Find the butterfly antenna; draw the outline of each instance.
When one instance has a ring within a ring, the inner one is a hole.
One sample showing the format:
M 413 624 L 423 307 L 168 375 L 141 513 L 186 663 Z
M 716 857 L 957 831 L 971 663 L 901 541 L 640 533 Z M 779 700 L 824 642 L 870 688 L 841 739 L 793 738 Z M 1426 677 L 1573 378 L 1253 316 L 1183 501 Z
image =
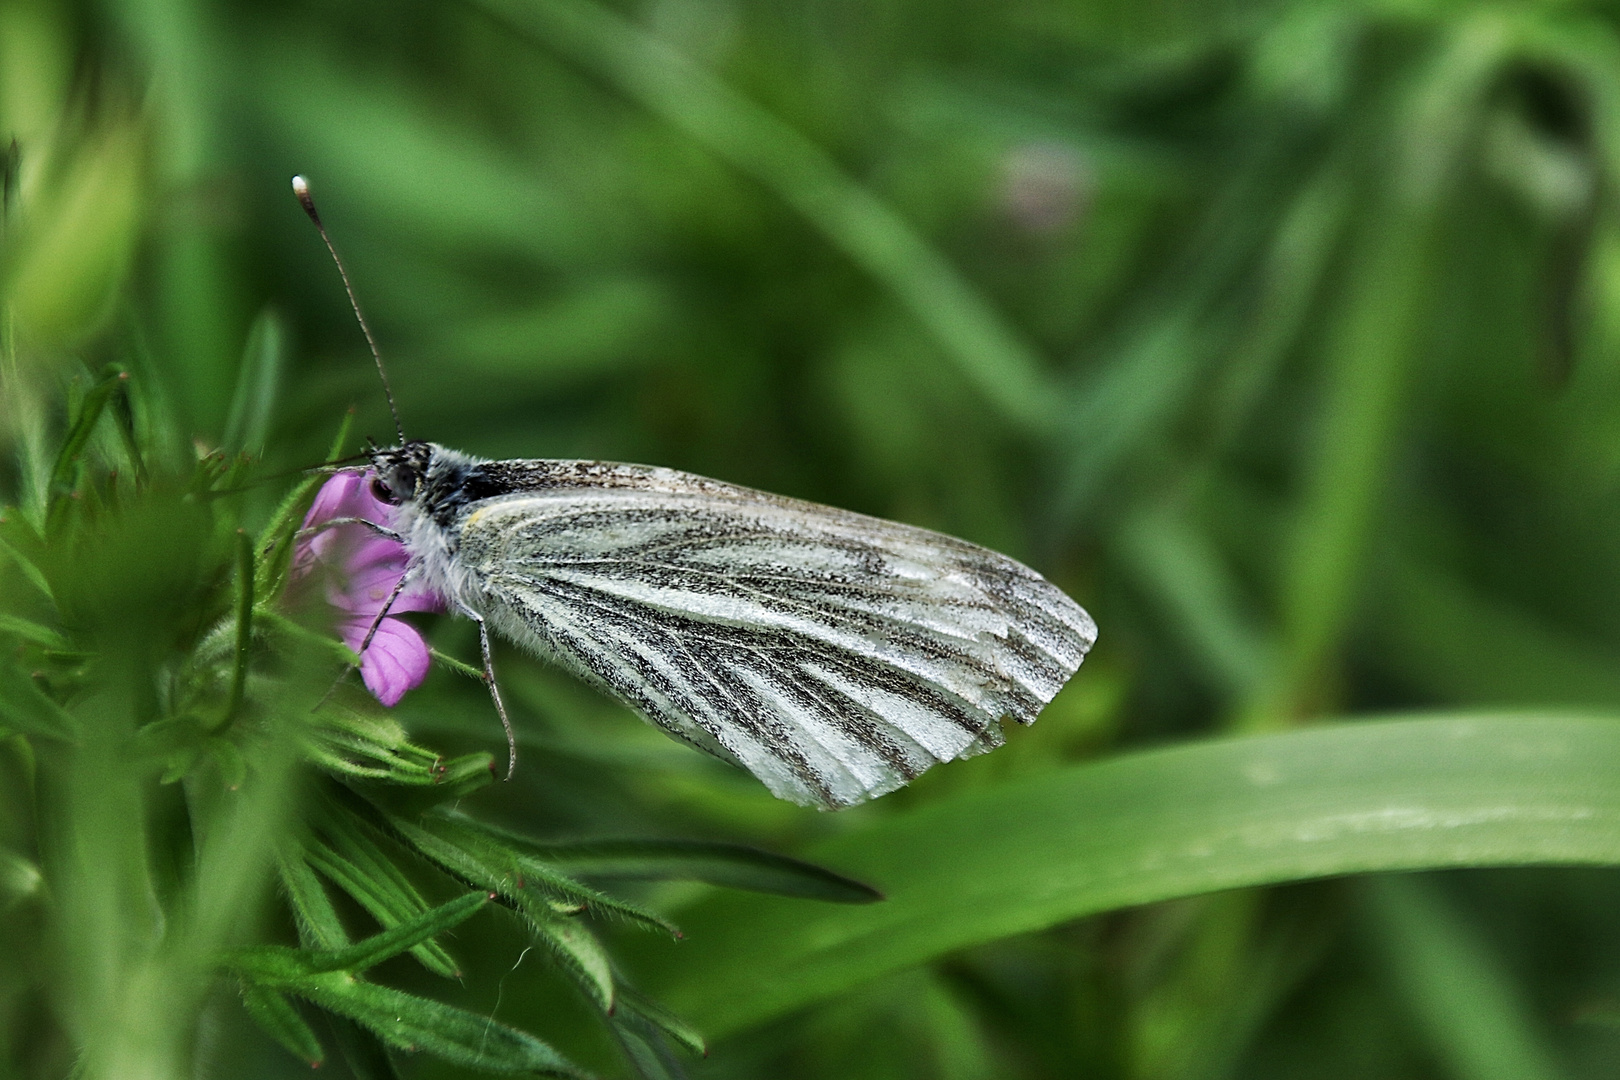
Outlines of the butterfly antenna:
M 376 341 L 359 304 L 343 263 L 319 215 L 310 192 L 308 181 L 301 175 L 295 175 L 291 182 L 293 190 L 303 208 L 317 229 L 336 265 L 357 320 L 370 347 L 394 422 L 401 447 L 405 444 L 406 439 L 397 406 Z

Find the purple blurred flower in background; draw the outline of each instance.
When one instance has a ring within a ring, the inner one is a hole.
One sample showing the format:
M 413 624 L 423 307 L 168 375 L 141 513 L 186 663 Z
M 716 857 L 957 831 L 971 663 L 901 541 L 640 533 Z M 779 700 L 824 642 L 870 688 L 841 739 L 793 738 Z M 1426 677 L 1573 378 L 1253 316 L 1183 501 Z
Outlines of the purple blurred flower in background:
M 299 577 L 322 571 L 328 600 L 336 610 L 336 628 L 346 645 L 357 652 L 376 617 L 405 572 L 408 559 L 403 545 L 355 523 L 323 529 L 300 540 L 294 558 L 294 576 Z M 395 616 L 407 612 L 444 610 L 444 599 L 428 589 L 408 585 L 394 601 L 361 658 L 360 668 L 364 684 L 383 705 L 392 706 L 425 679 L 430 663 L 430 651 L 419 630 Z M 394 509 L 371 494 L 372 471 L 336 473 L 322 487 L 303 523 L 306 531 L 337 518 L 357 518 L 392 528 Z

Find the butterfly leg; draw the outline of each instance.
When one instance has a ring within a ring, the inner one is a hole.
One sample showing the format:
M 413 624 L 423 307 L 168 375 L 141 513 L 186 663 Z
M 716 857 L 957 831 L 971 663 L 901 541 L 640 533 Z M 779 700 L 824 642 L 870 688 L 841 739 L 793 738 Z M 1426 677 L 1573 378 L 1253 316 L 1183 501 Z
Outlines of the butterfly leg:
M 357 652 L 362 656 L 370 645 L 382 622 L 410 580 L 413 575 L 407 572 L 401 576 L 382 607 L 373 620 Z
M 407 570 L 396 584 L 382 607 L 372 621 L 357 652 L 357 656 L 363 656 L 379 629 L 382 622 L 412 577 L 413 573 Z M 336 689 L 353 671 L 357 670 L 358 664 L 349 664 L 313 708 L 318 709 L 328 700 Z
M 458 605 L 462 613 L 476 622 L 479 630 L 485 680 L 488 686 L 495 706 L 504 728 L 508 743 L 509 753 L 508 769 L 505 780 L 509 782 L 515 770 L 517 754 L 514 730 L 503 702 L 493 670 L 491 647 L 486 623 L 483 617 L 464 605 Z
M 400 543 L 404 543 L 404 538 L 400 533 L 374 522 L 358 517 L 339 517 L 325 520 L 314 526 L 301 530 L 296 534 L 295 539 L 302 540 L 330 528 L 348 525 L 361 525 L 382 536 Z

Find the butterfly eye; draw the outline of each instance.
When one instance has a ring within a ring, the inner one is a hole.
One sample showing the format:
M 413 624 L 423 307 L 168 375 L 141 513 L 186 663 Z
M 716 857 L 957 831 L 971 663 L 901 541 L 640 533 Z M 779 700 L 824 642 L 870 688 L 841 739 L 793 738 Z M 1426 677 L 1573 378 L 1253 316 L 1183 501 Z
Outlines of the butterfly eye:
M 380 476 L 374 476 L 371 481 L 371 492 L 376 499 L 388 505 L 398 505 L 401 500 L 389 489 Z

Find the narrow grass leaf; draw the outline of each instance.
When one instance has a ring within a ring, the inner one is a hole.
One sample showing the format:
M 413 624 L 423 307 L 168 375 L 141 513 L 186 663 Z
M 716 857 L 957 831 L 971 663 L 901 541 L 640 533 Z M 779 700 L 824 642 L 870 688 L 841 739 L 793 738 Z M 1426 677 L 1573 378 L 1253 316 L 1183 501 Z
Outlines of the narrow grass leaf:
M 1369 951 L 1380 957 L 1428 1042 L 1455 1080 L 1563 1080 L 1568 1075 L 1558 1062 L 1510 974 L 1490 952 L 1489 946 L 1463 924 L 1461 913 L 1450 906 L 1436 889 L 1420 878 L 1380 876 L 1363 883 L 1358 891 L 1368 928 Z
M 227 722 L 235 717 L 241 706 L 245 691 L 252 644 L 252 619 L 254 607 L 254 567 L 252 543 L 244 531 L 238 529 L 236 534 L 237 574 L 236 620 L 231 682 L 225 716 Z
M 713 1036 L 737 1031 L 889 973 L 964 947 L 1037 930 L 1097 912 L 1234 888 L 1379 870 L 1514 865 L 1620 865 L 1620 718 L 1561 714 L 1468 714 L 1327 726 L 1266 737 L 1231 739 L 1132 754 L 963 794 L 814 845 L 809 856 L 878 885 L 889 899 L 883 904 L 840 906 L 737 893 L 716 894 L 679 913 L 688 938 L 678 949 L 628 937 L 622 944 L 636 980 Z
M 387 823 L 397 834 L 431 860 L 470 883 L 499 892 L 526 912 L 532 905 L 535 919 L 546 919 L 559 913 L 586 910 L 597 916 L 619 918 L 676 936 L 680 933 L 673 924 L 658 915 L 580 883 L 547 862 L 518 848 L 534 846 L 457 814 L 433 814 L 412 823 L 391 815 Z
M 316 763 L 335 773 L 411 786 L 432 787 L 440 782 L 443 759 L 435 753 L 410 742 L 398 722 L 378 711 L 362 711 L 332 700 L 318 711 L 306 734 L 306 749 Z M 322 642 L 343 649 L 342 643 L 316 635 Z
M 279 595 L 290 570 L 294 546 L 293 540 L 316 490 L 326 478 L 317 472 L 300 481 L 281 502 L 267 524 L 255 540 L 258 562 L 255 575 L 255 596 L 268 599 Z M 353 409 L 346 412 L 324 460 L 331 461 L 339 458 L 347 444 L 354 417 Z
M 318 876 L 304 859 L 302 851 L 284 855 L 279 864 L 279 874 L 282 891 L 292 910 L 298 927 L 300 940 L 306 948 L 333 951 L 346 948 L 352 943 Z
M 599 1009 L 610 1014 L 614 1011 L 616 996 L 611 961 L 599 940 L 581 921 L 566 917 L 534 918 L 535 911 L 531 905 L 527 913 L 531 915 L 530 922 L 537 937 L 548 949 L 556 961 Z
M 629 1015 L 614 1018 L 611 1029 L 639 1080 L 686 1080 L 686 1072 L 665 1043 L 662 1031 L 639 1016 Z
M 707 1056 L 708 1048 L 702 1034 L 681 1018 L 652 999 L 630 988 L 621 985 L 618 989 L 619 1015 L 634 1014 L 657 1028 L 687 1050 L 701 1056 Z
M 43 693 L 27 675 L 9 663 L 0 663 L 0 724 L 17 733 L 55 740 L 70 742 L 77 739 L 79 732 L 77 720 Z
M 420 915 L 431 907 L 397 865 L 349 814 L 330 806 L 322 818 L 320 828 L 328 843 L 312 842 L 306 850 L 312 866 L 345 891 L 385 927 L 397 926 Z M 412 955 L 428 970 L 446 977 L 456 977 L 459 967 L 438 943 L 429 941 L 412 948 Z
M 0 612 L 0 633 L 11 634 L 24 640 L 48 649 L 63 650 L 68 649 L 68 643 L 57 631 L 33 621 Z
M 465 921 L 489 902 L 489 896 L 482 892 L 471 892 L 402 922 L 347 948 L 328 953 L 314 954 L 311 960 L 313 970 L 327 971 L 338 970 L 361 971 L 408 950 Z
M 547 1044 L 529 1034 L 480 1015 L 439 1002 L 363 981 L 343 972 L 330 972 L 312 977 L 289 990 L 370 1030 L 387 1044 L 403 1050 L 430 1053 L 453 1064 L 493 1073 L 538 1073 L 551 1076 L 580 1077 L 587 1075 Z
M 682 840 L 611 840 L 535 847 L 534 855 L 564 872 L 596 877 L 650 880 L 693 880 L 738 889 L 842 903 L 871 903 L 882 899 L 882 894 L 871 887 L 810 863 L 740 844 Z
M 334 1013 L 327 1012 L 325 1016 L 334 1041 L 343 1060 L 356 1080 L 404 1080 L 387 1044 L 372 1031 Z
M 360 866 L 317 842 L 307 848 L 307 857 L 311 866 L 357 902 L 385 928 L 396 927 L 427 910 L 428 906 L 411 888 L 401 889 L 389 874 L 378 872 L 375 866 Z M 454 977 L 457 973 L 456 964 L 443 949 L 434 942 L 413 947 L 412 955 L 429 970 L 446 977 Z
M 315 1069 L 324 1061 L 324 1053 L 317 1037 L 286 997 L 278 991 L 244 981 L 241 988 L 243 1003 L 247 1011 L 258 1024 L 290 1053 Z
M 279 391 L 285 359 L 286 330 L 280 315 L 271 307 L 260 312 L 250 327 L 224 432 L 222 447 L 227 453 L 247 453 L 256 455 L 262 452 Z
M 54 594 L 48 580 L 35 562 L 21 554 L 15 546 L 0 535 L 0 556 L 10 559 L 45 598 L 54 602 Z M 30 532 L 29 536 L 37 546 L 38 541 Z
M 121 390 L 129 375 L 121 369 L 110 366 L 96 382 L 85 392 L 74 414 L 74 418 L 65 434 L 51 473 L 51 487 L 54 498 L 64 495 L 73 485 L 78 462 L 109 399 Z
M 1244 603 L 1236 580 L 1218 551 L 1174 506 L 1153 506 L 1131 516 L 1120 531 L 1121 553 L 1135 575 L 1166 609 L 1166 624 L 1182 638 L 1215 682 L 1230 698 L 1240 700 L 1255 690 L 1274 667 L 1271 643 Z

